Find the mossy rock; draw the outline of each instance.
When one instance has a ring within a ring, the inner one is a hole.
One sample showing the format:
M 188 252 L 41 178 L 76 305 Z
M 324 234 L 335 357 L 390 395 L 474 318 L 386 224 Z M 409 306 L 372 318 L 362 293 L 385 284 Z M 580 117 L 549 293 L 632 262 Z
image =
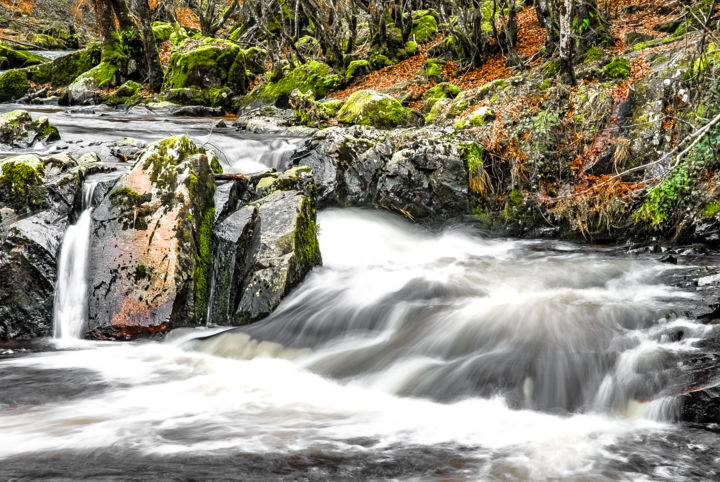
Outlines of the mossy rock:
M 19 213 L 29 212 L 41 206 L 45 200 L 46 190 L 44 185 L 45 179 L 45 169 L 42 160 L 34 154 L 27 154 L 11 157 L 0 161 L 0 202 Z
M 382 128 L 392 128 L 404 125 L 417 125 L 422 124 L 422 117 L 410 109 L 405 108 L 398 100 L 386 94 L 367 90 L 360 90 L 350 96 L 338 113 L 337 118 L 338 122 L 346 124 L 354 124 L 372 126 Z
M 424 96 L 425 100 L 433 99 L 448 98 L 454 99 L 461 93 L 461 89 L 453 84 L 446 82 L 438 84 L 427 91 Z
M 20 70 L 11 70 L 0 75 L 0 102 L 5 102 L 21 98 L 30 90 L 30 85 L 28 81 L 28 77 L 27 72 Z
M 152 24 L 153 35 L 156 42 L 163 42 L 169 40 L 172 34 L 176 32 L 176 27 L 169 23 L 165 22 L 161 22 L 157 21 Z
M 442 67 L 445 63 L 445 61 L 440 59 L 432 58 L 428 58 L 424 67 L 418 74 L 418 76 L 434 82 L 442 82 L 444 78 L 442 71 Z
M 417 42 L 411 40 L 405 43 L 405 50 L 408 55 L 413 55 L 418 54 L 419 50 Z
M 35 34 L 32 38 L 32 43 L 41 49 L 46 50 L 53 50 L 64 49 L 68 48 L 67 43 L 61 39 L 55 38 L 49 35 L 43 34 Z
M 488 106 L 483 106 L 471 115 L 468 122 L 473 127 L 478 127 L 482 126 L 486 124 L 490 121 L 495 119 L 496 115 L 494 110 Z
M 283 108 L 289 100 L 291 94 L 296 89 L 304 93 L 311 91 L 315 99 L 321 99 L 341 85 L 340 77 L 336 74 L 331 74 L 329 65 L 315 61 L 311 61 L 290 71 L 287 75 L 275 82 L 267 82 L 258 86 L 250 95 L 251 101 L 255 99 L 274 104 Z
M 422 111 L 427 112 L 424 119 L 426 124 L 431 124 L 435 122 L 447 106 L 451 104 L 451 100 L 447 98 L 434 98 L 431 103 L 426 103 L 425 107 Z
M 413 20 L 413 26 L 411 32 L 411 39 L 418 43 L 425 43 L 435 38 L 438 30 L 438 26 L 436 18 L 430 14 L 419 16 Z
M 176 89 L 192 87 L 207 88 L 215 88 L 228 87 L 242 94 L 247 85 L 247 79 L 245 65 L 245 55 L 239 47 L 229 42 L 214 42 L 209 44 L 205 44 L 187 52 L 175 51 L 171 55 L 164 85 L 164 89 Z
M 0 143 L 15 147 L 25 148 L 33 146 L 36 142 L 51 142 L 61 139 L 57 129 L 49 123 L 47 117 L 41 117 L 37 121 L 33 121 L 29 113 L 22 110 L 15 110 L 0 115 Z
M 553 77 L 558 73 L 559 69 L 559 62 L 555 60 L 548 60 L 542 65 L 541 70 L 542 74 L 545 79 Z
M 67 86 L 75 80 L 78 76 L 91 69 L 100 63 L 101 57 L 101 47 L 97 44 L 92 44 L 87 48 L 42 64 L 37 65 L 26 69 L 28 79 L 37 84 L 51 84 L 56 87 L 62 87 Z
M 608 64 L 603 67 L 603 73 L 606 78 L 611 79 L 624 79 L 629 78 L 631 72 L 629 60 L 624 58 L 618 57 L 614 57 Z
M 38 55 L 32 53 L 10 48 L 5 45 L 0 43 L 0 69 L 12 69 L 28 67 L 44 63 L 48 61 L 47 59 Z
M 369 61 L 365 60 L 357 60 L 351 62 L 348 66 L 346 72 L 346 76 L 349 78 L 353 78 L 355 77 L 369 74 L 371 70 L 371 66 Z

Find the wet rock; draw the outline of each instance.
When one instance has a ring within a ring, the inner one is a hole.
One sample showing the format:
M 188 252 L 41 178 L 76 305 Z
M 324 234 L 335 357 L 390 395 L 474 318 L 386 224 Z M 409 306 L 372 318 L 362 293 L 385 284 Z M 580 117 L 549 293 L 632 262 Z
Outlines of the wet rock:
M 243 93 L 248 84 L 245 65 L 245 54 L 240 47 L 232 42 L 215 39 L 208 39 L 206 44 L 191 48 L 192 42 L 185 42 L 177 46 L 171 55 L 165 81 L 164 88 L 168 90 L 175 89 L 184 89 L 193 87 L 202 90 L 211 90 L 203 93 L 205 97 L 212 97 L 212 90 L 226 87 L 238 93 Z
M 303 279 L 310 270 L 322 262 L 317 236 L 316 213 L 312 199 L 295 191 L 277 191 L 256 202 L 260 221 L 260 244 L 249 276 L 239 297 L 239 302 L 234 317 L 235 322 L 241 324 L 259 320 L 267 316 L 277 307 L 284 296 Z
M 443 130 L 423 129 L 394 130 L 391 134 L 384 131 L 361 127 L 344 128 L 332 127 L 317 132 L 313 137 L 295 157 L 294 164 L 310 166 L 314 172 L 320 204 L 359 205 L 376 206 L 417 219 L 439 216 L 451 216 L 464 214 L 469 211 L 467 172 L 455 139 L 447 138 Z
M 307 167 L 298 167 L 281 173 L 268 172 L 247 179 L 241 198 L 248 203 L 228 216 L 217 225 L 213 237 L 214 264 L 215 268 L 210 321 L 220 324 L 246 324 L 266 317 L 277 307 L 284 296 L 302 280 L 313 267 L 322 263 L 317 237 L 315 188 L 312 171 Z
M 50 142 L 59 140 L 60 138 L 58 131 L 55 127 L 51 125 L 46 117 L 42 117 L 36 121 L 33 121 L 29 113 L 22 110 L 16 110 L 0 115 L 0 143 L 8 145 L 12 147 L 27 148 L 39 142 Z
M 142 140 L 131 138 L 127 138 L 116 143 L 110 150 L 111 154 L 123 162 L 133 162 L 138 158 L 147 144 Z
M 234 312 L 238 301 L 237 297 L 243 293 L 243 284 L 250 271 L 253 256 L 257 253 L 257 249 L 259 245 L 259 227 L 258 210 L 256 206 L 245 206 L 231 214 L 220 223 L 213 232 L 213 252 L 214 259 L 213 284 L 211 290 L 210 311 L 207 319 L 213 323 L 223 325 L 232 324 L 234 317 Z
M 53 304 L 57 259 L 63 234 L 73 215 L 75 202 L 79 195 L 82 180 L 89 171 L 88 166 L 83 166 L 69 156 L 53 156 L 44 158 L 28 155 L 2 160 L 5 174 L 0 181 L 0 339 L 28 338 L 51 335 Z
M 156 333 L 172 327 L 193 326 L 204 321 L 209 293 L 211 234 L 215 216 L 213 199 L 215 188 L 214 173 L 221 170 L 215 155 L 182 136 L 156 142 L 146 149 L 132 170 L 117 182 L 110 193 L 93 212 L 93 226 L 91 234 L 91 256 L 89 308 L 89 327 L 93 336 L 123 338 Z

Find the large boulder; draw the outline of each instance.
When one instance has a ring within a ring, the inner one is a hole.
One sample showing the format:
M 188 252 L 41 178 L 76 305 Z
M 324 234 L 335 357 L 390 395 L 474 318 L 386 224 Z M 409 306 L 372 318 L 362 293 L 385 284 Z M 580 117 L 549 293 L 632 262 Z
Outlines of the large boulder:
M 42 117 L 36 121 L 33 121 L 29 113 L 22 110 L 15 110 L 0 115 L 0 143 L 13 147 L 26 148 L 31 146 L 39 142 L 52 142 L 60 139 L 57 128 L 51 125 L 46 117 Z
M 131 171 L 122 177 L 94 211 L 92 217 L 89 310 L 89 328 L 95 336 L 124 338 L 161 332 L 168 328 L 197 325 L 205 322 L 209 292 L 211 236 L 214 220 L 215 172 L 222 171 L 215 154 L 200 147 L 182 135 L 149 145 Z
M 308 167 L 297 167 L 281 173 L 271 172 L 259 175 L 249 180 L 241 197 L 241 207 L 219 223 L 215 229 L 213 246 L 215 265 L 213 280 L 211 321 L 218 324 L 245 324 L 259 320 L 267 316 L 276 308 L 287 293 L 305 278 L 308 272 L 322 263 L 317 236 L 315 184 L 312 172 Z
M 246 59 L 245 52 L 232 42 L 213 39 L 207 39 L 203 44 L 193 39 L 188 39 L 177 47 L 171 55 L 164 85 L 168 100 L 188 104 L 208 104 L 217 105 L 226 104 L 233 94 L 243 94 L 248 84 L 246 72 Z
M 422 117 L 411 109 L 403 107 L 401 102 L 389 95 L 369 90 L 360 90 L 351 95 L 337 114 L 337 119 L 339 123 L 372 126 L 380 128 L 394 128 L 400 126 L 415 126 L 424 124 Z
M 83 179 L 95 167 L 63 155 L 40 158 L 34 155 L 22 155 L 0 161 L 3 174 L 0 179 L 0 339 L 27 338 L 50 335 L 52 331 L 53 307 L 57 260 L 63 235 L 72 217 Z
M 456 139 L 443 131 L 428 128 L 387 131 L 356 126 L 351 128 L 333 127 L 318 131 L 295 157 L 297 163 L 312 167 L 316 180 L 320 205 L 362 205 L 380 207 L 418 220 L 437 217 L 459 216 L 469 213 L 468 172 Z

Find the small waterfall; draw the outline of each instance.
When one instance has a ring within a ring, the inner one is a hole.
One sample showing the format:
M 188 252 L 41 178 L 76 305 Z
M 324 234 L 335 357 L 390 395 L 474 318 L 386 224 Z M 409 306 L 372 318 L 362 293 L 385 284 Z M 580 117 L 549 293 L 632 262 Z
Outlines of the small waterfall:
M 83 188 L 82 212 L 76 224 L 69 226 L 64 236 L 61 249 L 54 303 L 54 324 L 53 337 L 60 339 L 77 339 L 81 337 L 87 320 L 87 272 L 93 195 L 97 183 L 84 183 Z

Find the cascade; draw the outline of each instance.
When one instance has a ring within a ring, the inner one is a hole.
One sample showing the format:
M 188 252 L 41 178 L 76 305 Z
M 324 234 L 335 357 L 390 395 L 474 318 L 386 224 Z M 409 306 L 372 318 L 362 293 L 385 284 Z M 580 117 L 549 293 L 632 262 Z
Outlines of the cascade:
M 92 199 L 97 183 L 85 183 L 83 187 L 82 206 L 82 212 L 75 224 L 68 227 L 63 239 L 61 250 L 54 301 L 53 334 L 54 338 L 63 339 L 76 339 L 80 338 L 87 321 L 87 273 L 91 223 Z

